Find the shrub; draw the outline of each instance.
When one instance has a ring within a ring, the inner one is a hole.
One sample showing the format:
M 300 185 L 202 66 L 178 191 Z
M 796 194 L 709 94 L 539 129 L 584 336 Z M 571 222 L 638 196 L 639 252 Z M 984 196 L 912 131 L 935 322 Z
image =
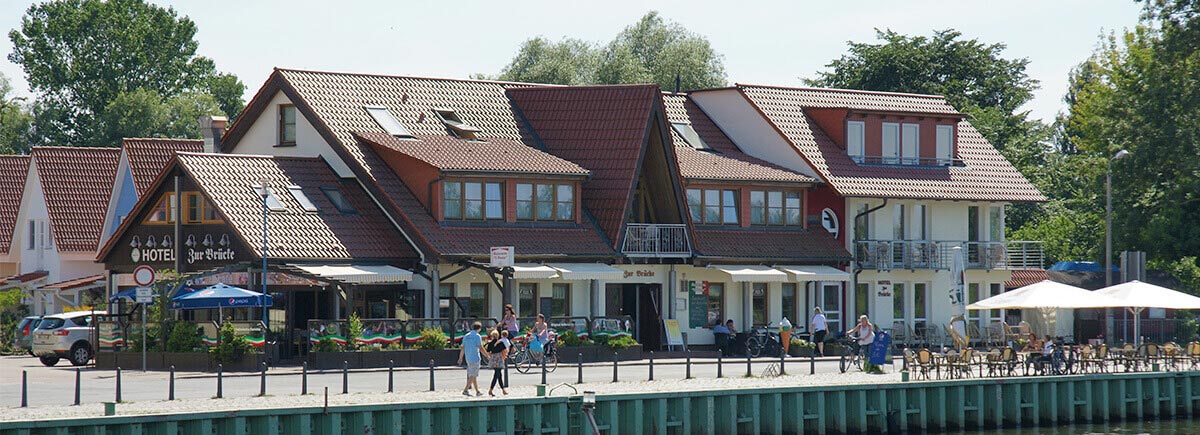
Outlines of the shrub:
M 441 350 L 448 347 L 449 339 L 443 330 L 439 328 L 424 328 L 414 346 L 418 349 L 433 350 Z
M 185 322 L 175 322 L 171 325 L 166 344 L 166 350 L 169 352 L 195 352 L 201 345 L 201 338 L 199 334 L 198 329 L 195 325 Z
M 790 341 L 790 347 L 809 348 L 816 348 L 816 343 L 811 342 L 797 338 L 792 338 Z
M 362 336 L 363 330 L 363 325 L 360 318 L 356 313 L 352 313 L 348 320 L 345 335 L 346 344 L 345 345 L 346 350 L 351 351 L 358 350 L 359 347 L 358 338 Z
M 338 352 L 342 350 L 342 347 L 335 341 L 328 337 L 322 337 L 318 342 L 312 350 L 316 352 Z
M 585 338 L 581 338 L 574 330 L 568 330 L 559 335 L 558 337 L 564 347 L 579 346 L 591 344 L 591 341 Z
M 391 343 L 387 345 L 386 350 L 393 351 L 402 350 L 403 348 L 402 343 L 400 342 L 394 342 L 396 343 Z
M 1197 319 L 1189 319 L 1178 322 L 1177 336 L 1180 341 L 1192 341 L 1196 336 L 1198 331 L 1200 331 L 1200 323 L 1197 322 Z
M 246 338 L 237 334 L 232 322 L 224 322 L 221 327 L 218 333 L 219 340 L 217 345 L 209 349 L 210 354 L 215 362 L 220 363 L 231 362 L 239 360 L 251 347 Z
M 615 350 L 622 350 L 638 344 L 632 337 L 626 336 L 620 336 L 620 337 L 609 339 L 606 344 L 611 348 Z

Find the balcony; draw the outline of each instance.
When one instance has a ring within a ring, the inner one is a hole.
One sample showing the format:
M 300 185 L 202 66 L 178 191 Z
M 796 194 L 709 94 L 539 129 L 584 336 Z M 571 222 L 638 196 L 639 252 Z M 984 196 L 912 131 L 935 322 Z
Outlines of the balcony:
M 1026 241 L 985 242 L 910 240 L 855 240 L 855 258 L 860 269 L 889 270 L 950 270 L 953 263 L 953 247 L 963 247 L 964 263 L 965 268 L 977 270 L 1016 269 L 1042 269 L 1044 265 L 1042 242 Z
M 692 253 L 686 224 L 656 224 L 630 223 L 626 225 L 625 236 L 621 251 L 626 257 L 653 258 L 683 258 L 690 257 Z

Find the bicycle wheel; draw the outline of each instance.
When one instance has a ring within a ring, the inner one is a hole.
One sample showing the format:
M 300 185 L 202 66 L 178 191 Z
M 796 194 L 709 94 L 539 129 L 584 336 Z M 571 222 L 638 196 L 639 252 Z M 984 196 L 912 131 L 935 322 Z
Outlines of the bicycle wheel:
M 531 352 L 527 351 L 524 358 L 516 367 L 518 372 L 523 374 L 528 373 L 532 370 L 535 363 L 538 358 Z
M 552 351 L 546 355 L 546 359 L 545 366 L 546 371 L 551 373 L 555 371 L 558 364 L 557 351 Z
M 755 358 L 759 357 L 762 353 L 764 345 L 759 337 L 751 337 L 747 342 L 747 351 L 750 356 Z
M 847 355 L 843 354 L 839 359 L 839 368 L 841 373 L 845 373 L 849 367 L 851 363 L 850 359 L 851 357 Z

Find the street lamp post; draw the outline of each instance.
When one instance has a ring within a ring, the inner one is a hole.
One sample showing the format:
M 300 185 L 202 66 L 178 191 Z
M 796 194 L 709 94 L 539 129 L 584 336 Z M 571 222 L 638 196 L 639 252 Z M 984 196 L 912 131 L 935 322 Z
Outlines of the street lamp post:
M 262 269 L 261 273 L 262 289 L 262 294 L 261 298 L 262 302 L 263 337 L 265 341 L 269 327 L 268 308 L 266 303 L 267 287 L 267 266 L 268 240 L 267 236 L 268 196 L 267 184 L 265 180 L 260 182 L 260 187 L 257 191 L 262 203 L 263 218 L 262 223 Z
M 1111 248 L 1111 217 L 1112 213 L 1111 170 L 1112 162 L 1127 157 L 1130 153 L 1123 149 L 1117 152 L 1107 161 L 1106 168 L 1106 228 L 1104 272 L 1105 278 L 1105 288 L 1112 285 L 1111 261 L 1112 257 Z M 1110 341 L 1112 337 L 1112 326 L 1113 314 L 1111 308 L 1106 310 L 1109 321 L 1108 334 Z

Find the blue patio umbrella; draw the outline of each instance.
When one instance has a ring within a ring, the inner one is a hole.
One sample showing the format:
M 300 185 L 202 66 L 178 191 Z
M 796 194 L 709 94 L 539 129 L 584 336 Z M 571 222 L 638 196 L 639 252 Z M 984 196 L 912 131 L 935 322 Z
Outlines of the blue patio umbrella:
M 244 289 L 223 284 L 218 284 L 198 290 L 180 294 L 172 298 L 171 309 L 206 309 L 232 307 L 245 307 L 268 306 L 272 304 L 272 296 Z

